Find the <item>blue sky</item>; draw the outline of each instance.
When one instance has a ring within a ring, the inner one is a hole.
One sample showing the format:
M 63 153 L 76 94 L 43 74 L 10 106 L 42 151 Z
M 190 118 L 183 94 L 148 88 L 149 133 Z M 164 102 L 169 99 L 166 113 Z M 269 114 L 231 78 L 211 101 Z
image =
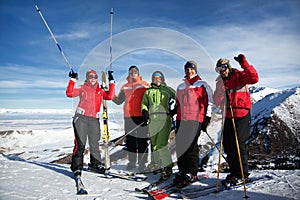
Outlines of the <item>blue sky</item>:
M 37 4 L 57 39 L 64 52 L 75 71 L 79 73 L 79 83 L 83 82 L 86 70 L 92 68 L 99 72 L 106 69 L 109 64 L 110 9 L 114 8 L 113 23 L 113 68 L 118 89 L 124 82 L 128 67 L 132 65 L 140 66 L 143 79 L 150 82 L 151 73 L 158 69 L 164 72 L 169 85 L 175 88 L 181 82 L 183 75 L 183 66 L 186 60 L 195 60 L 198 64 L 198 71 L 201 77 L 207 80 L 214 90 L 214 80 L 217 76 L 214 70 L 214 65 L 219 58 L 229 58 L 233 67 L 240 68 L 233 58 L 239 53 L 244 53 L 250 63 L 254 65 L 259 72 L 260 80 L 257 85 L 282 89 L 299 86 L 300 66 L 299 62 L 300 42 L 300 2 L 296 0 L 269 0 L 265 1 L 251 0 L 240 1 L 234 0 L 227 2 L 220 0 L 205 1 L 191 0 L 164 1 L 160 0 L 128 0 L 124 1 L 110 0 L 70 0 L 66 1 L 54 0 L 35 1 L 27 0 L 0 0 L 0 23 L 1 27 L 0 66 L 0 108 L 72 108 L 76 104 L 65 96 L 69 69 L 35 8 Z

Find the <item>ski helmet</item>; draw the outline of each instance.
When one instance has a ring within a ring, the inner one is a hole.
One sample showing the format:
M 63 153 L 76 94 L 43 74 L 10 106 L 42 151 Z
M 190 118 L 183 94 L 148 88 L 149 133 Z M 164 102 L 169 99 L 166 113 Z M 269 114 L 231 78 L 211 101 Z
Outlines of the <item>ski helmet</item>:
M 161 77 L 162 83 L 165 83 L 165 79 L 163 73 L 160 71 L 155 71 L 152 75 L 152 82 L 154 82 L 154 78 L 158 76 L 159 77 Z

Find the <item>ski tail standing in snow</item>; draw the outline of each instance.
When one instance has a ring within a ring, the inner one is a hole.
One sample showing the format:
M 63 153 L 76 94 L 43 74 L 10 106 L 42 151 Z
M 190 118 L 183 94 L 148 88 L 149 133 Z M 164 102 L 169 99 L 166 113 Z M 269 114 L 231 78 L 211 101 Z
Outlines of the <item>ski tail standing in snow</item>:
M 129 162 L 126 167 L 127 170 L 132 170 L 136 168 L 137 157 L 138 159 L 139 171 L 144 171 L 147 160 L 147 156 L 144 155 L 148 152 L 148 139 L 149 135 L 148 130 L 148 125 L 146 124 L 141 111 L 141 106 L 142 100 L 144 93 L 149 86 L 147 82 L 142 80 L 142 77 L 139 72 L 139 68 L 137 66 L 131 65 L 128 70 L 127 82 L 122 86 L 118 95 L 114 98 L 113 102 L 119 105 L 124 102 L 123 110 L 124 114 L 124 121 L 126 140 L 126 145 L 128 156 Z M 140 126 L 137 128 L 135 127 Z
M 86 79 L 83 84 L 76 88 L 75 87 L 76 82 L 78 78 L 78 74 L 71 71 L 69 74 L 70 78 L 71 78 L 68 84 L 66 92 L 67 97 L 74 98 L 79 96 L 79 102 L 73 118 L 74 136 L 75 134 L 74 146 L 72 158 L 71 169 L 75 175 L 80 175 L 83 168 L 83 163 L 85 146 L 88 138 L 90 150 L 90 159 L 89 170 L 99 173 L 104 173 L 104 167 L 101 162 L 101 157 L 100 152 L 98 146 L 98 142 L 100 139 L 100 133 L 101 133 L 99 120 L 100 116 L 100 112 L 101 104 L 103 100 L 112 100 L 114 96 L 114 92 L 115 88 L 114 80 L 110 71 L 110 76 L 109 91 L 104 91 L 100 86 L 98 82 L 98 76 L 95 70 L 91 69 L 86 72 Z
M 185 77 L 184 82 L 177 87 L 176 100 L 177 109 L 176 126 L 176 151 L 178 162 L 179 173 L 175 176 L 174 182 L 180 187 L 184 187 L 192 183 L 196 180 L 199 164 L 198 138 L 202 130 L 206 131 L 206 129 L 210 122 L 213 102 L 211 89 L 207 82 L 201 79 L 197 72 L 197 65 L 195 61 L 189 61 L 184 65 Z
M 151 163 L 147 167 L 146 171 L 155 171 L 159 170 L 161 174 L 161 179 L 167 179 L 173 174 L 172 169 L 173 165 L 171 156 L 170 152 L 168 148 L 168 141 L 172 124 L 174 113 L 176 109 L 174 105 L 172 111 L 170 108 L 170 102 L 175 102 L 175 90 L 170 87 L 166 84 L 164 75 L 161 71 L 157 71 L 152 74 L 152 80 L 151 87 L 146 90 L 143 97 L 141 108 L 144 119 L 145 117 L 146 124 L 149 120 L 149 125 L 151 148 Z
M 103 129 L 102 140 L 104 144 L 104 148 L 105 164 L 105 170 L 104 174 L 108 175 L 109 174 L 110 166 L 110 157 L 108 148 L 109 146 L 108 144 L 110 140 L 110 137 L 108 129 L 108 120 L 107 105 L 106 100 L 103 100 L 103 110 L 102 114 L 103 124 Z M 106 75 L 104 71 L 102 71 L 102 87 L 106 92 L 108 88 L 106 86 Z M 99 149 L 100 147 L 100 139 L 99 141 Z
M 221 183 L 228 186 L 237 184 L 242 181 L 245 182 L 249 181 L 248 162 L 246 142 L 250 136 L 251 118 L 251 113 L 250 111 L 252 106 L 248 84 L 253 84 L 257 83 L 259 79 L 258 74 L 254 67 L 248 63 L 248 62 L 244 54 L 240 54 L 234 58 L 240 65 L 243 69 L 243 71 L 231 67 L 229 59 L 221 58 L 217 61 L 215 69 L 219 75 L 216 81 L 216 90 L 213 97 L 216 105 L 222 107 L 223 102 L 227 102 L 226 109 L 224 127 L 224 134 L 223 138 L 224 150 L 227 155 L 228 165 L 229 163 L 230 173 Z

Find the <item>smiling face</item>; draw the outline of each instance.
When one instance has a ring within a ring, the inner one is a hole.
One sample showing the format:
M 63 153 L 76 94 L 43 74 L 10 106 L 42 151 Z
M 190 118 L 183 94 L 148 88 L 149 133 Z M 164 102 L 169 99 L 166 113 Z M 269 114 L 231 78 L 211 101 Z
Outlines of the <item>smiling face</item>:
M 155 76 L 153 79 L 153 83 L 158 86 L 160 86 L 162 82 L 162 80 L 161 76 Z
M 93 85 L 95 85 L 98 81 L 98 75 L 96 74 L 90 73 L 87 77 L 89 82 Z
M 196 69 L 192 68 L 185 68 L 185 75 L 188 77 L 192 77 L 196 75 L 197 74 Z
M 225 68 L 227 69 L 220 72 L 220 74 L 221 76 L 225 78 L 229 76 L 229 68 Z
M 139 71 L 135 68 L 131 68 L 133 69 L 129 70 L 129 76 L 132 78 L 137 78 L 139 74 Z

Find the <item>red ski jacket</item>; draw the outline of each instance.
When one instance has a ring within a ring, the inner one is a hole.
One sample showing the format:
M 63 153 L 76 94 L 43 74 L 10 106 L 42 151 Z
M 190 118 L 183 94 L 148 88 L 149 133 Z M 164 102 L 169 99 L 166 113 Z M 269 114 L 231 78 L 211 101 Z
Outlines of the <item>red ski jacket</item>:
M 213 96 L 215 104 L 223 108 L 225 100 L 225 95 L 230 99 L 227 99 L 226 112 L 226 118 L 232 118 L 232 117 L 229 105 L 231 105 L 233 110 L 233 117 L 243 117 L 247 115 L 252 106 L 251 100 L 250 93 L 248 89 L 247 84 L 253 84 L 257 83 L 259 79 L 257 72 L 253 66 L 247 63 L 240 66 L 245 70 L 241 71 L 237 69 L 233 68 L 231 74 L 228 78 L 222 78 L 220 74 L 216 80 L 216 89 Z
M 119 105 L 123 103 L 125 101 L 123 109 L 124 111 L 124 117 L 138 117 L 142 116 L 141 109 L 141 105 L 143 96 L 145 92 L 150 85 L 145 81 L 143 81 L 141 76 L 139 76 L 135 79 L 128 77 L 127 78 L 127 83 L 123 85 L 118 96 L 115 97 L 113 101 L 114 102 Z
M 115 84 L 111 82 L 109 85 L 109 90 L 110 91 L 106 92 L 99 86 L 99 83 L 97 83 L 93 86 L 90 82 L 86 82 L 78 88 L 74 88 L 76 82 L 74 79 L 70 79 L 70 80 L 67 87 L 66 93 L 67 97 L 73 98 L 79 96 L 80 98 L 76 112 L 76 113 L 95 118 L 100 118 L 100 112 L 101 104 L 103 99 L 108 100 L 112 100 L 114 96 L 115 88 Z
M 204 80 L 203 82 L 198 75 L 193 78 L 186 78 L 182 84 L 177 87 L 176 99 L 177 111 L 177 116 L 176 120 L 187 120 L 203 122 L 205 116 L 211 117 L 211 113 L 213 102 L 212 95 L 212 91 L 208 84 Z

